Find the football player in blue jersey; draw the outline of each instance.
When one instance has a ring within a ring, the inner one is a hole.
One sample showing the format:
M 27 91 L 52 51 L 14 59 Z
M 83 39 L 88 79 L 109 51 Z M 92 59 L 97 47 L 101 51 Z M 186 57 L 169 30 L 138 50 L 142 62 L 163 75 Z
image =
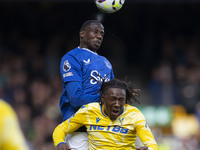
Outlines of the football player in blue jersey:
M 98 92 L 100 88 L 97 82 L 101 80 L 100 76 L 101 77 L 106 78 L 107 81 L 115 77 L 114 76 L 111 63 L 104 57 L 97 54 L 97 51 L 100 47 L 102 43 L 104 35 L 104 28 L 100 21 L 94 20 L 89 20 L 84 22 L 80 30 L 80 45 L 67 53 L 62 57 L 60 65 L 60 72 L 62 80 L 63 90 L 60 100 L 60 108 L 63 115 L 63 121 L 71 117 L 82 105 L 97 101 L 100 99 L 100 95 Z M 70 147 L 74 150 L 88 150 L 88 143 L 87 134 L 85 128 L 80 128 L 76 131 L 66 136 L 66 141 Z

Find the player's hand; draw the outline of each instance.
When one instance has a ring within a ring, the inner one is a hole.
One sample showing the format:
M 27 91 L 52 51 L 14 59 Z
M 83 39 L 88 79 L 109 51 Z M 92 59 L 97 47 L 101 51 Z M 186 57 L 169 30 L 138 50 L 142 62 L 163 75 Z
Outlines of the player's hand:
M 148 147 L 147 146 L 143 146 L 143 147 L 136 148 L 136 150 L 148 150 Z
M 57 150 L 71 150 L 71 148 L 69 148 L 67 144 L 63 143 L 62 143 L 58 145 L 56 149 Z

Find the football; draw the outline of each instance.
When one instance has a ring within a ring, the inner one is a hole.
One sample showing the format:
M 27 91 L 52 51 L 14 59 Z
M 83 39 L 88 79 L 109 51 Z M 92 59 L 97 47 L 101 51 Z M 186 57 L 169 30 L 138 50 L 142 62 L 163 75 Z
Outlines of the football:
M 113 13 L 119 11 L 122 7 L 125 1 L 126 0 L 94 0 L 96 5 L 99 10 L 105 13 Z

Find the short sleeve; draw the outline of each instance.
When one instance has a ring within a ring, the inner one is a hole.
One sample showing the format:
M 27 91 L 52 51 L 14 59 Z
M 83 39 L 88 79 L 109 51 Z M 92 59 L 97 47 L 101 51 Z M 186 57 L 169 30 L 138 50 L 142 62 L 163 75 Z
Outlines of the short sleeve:
M 79 61 L 76 57 L 72 55 L 67 54 L 65 55 L 64 55 L 61 61 L 60 66 L 60 71 L 61 77 L 63 81 L 63 82 L 76 81 L 82 81 L 81 65 L 81 61 L 80 63 Z

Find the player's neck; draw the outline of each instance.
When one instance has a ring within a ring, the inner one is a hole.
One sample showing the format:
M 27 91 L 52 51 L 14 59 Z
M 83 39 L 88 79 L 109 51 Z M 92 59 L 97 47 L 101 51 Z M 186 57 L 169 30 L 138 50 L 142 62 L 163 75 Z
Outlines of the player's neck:
M 91 51 L 95 53 L 98 53 L 96 51 L 89 49 L 85 47 L 78 46 L 78 48 L 87 50 Z

